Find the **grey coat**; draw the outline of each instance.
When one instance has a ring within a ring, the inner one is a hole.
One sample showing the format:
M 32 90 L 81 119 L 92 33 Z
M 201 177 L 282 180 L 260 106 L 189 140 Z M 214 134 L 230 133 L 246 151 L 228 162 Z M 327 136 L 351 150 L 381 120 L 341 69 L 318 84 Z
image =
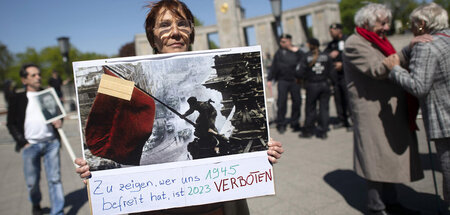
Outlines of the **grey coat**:
M 423 179 L 423 172 L 420 164 L 416 133 L 409 130 L 407 114 L 406 92 L 399 86 L 387 79 L 388 73 L 382 62 L 385 57 L 382 52 L 356 32 L 346 40 L 343 60 L 345 76 L 349 93 L 349 98 L 354 126 L 354 168 L 357 174 L 368 180 L 380 182 L 403 183 Z
M 411 57 L 410 62 L 409 69 L 411 73 L 399 66 L 394 67 L 389 76 L 393 80 L 409 92 L 419 98 L 423 116 L 423 119 L 429 140 L 430 139 L 450 138 L 450 37 L 434 34 L 432 43 L 417 43 L 411 51 L 407 46 L 403 51 L 404 54 Z M 446 29 L 435 33 L 442 33 L 450 36 L 450 30 Z

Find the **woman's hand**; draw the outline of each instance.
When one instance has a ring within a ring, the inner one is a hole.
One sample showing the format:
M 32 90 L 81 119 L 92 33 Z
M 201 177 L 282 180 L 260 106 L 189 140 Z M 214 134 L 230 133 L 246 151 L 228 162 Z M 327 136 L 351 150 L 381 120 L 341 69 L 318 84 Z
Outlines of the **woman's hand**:
M 400 65 L 400 60 L 398 55 L 397 54 L 393 54 L 388 57 L 386 57 L 383 61 L 383 63 L 388 69 L 390 71 L 392 70 L 394 66 L 399 65 Z
M 84 179 L 83 181 L 85 184 L 87 183 L 86 178 L 88 178 L 92 175 L 91 174 L 89 170 L 89 166 L 86 161 L 82 158 L 76 158 L 74 162 L 76 164 L 80 167 L 76 168 L 76 172 L 80 175 L 80 177 Z
M 268 142 L 269 148 L 267 152 L 269 161 L 273 164 L 278 162 L 277 161 L 281 158 L 281 154 L 285 151 L 283 150 L 281 142 L 276 141 L 272 139 Z M 91 173 L 89 170 L 89 166 L 86 161 L 82 158 L 76 158 L 74 162 L 80 167 L 76 168 L 76 172 L 80 175 L 80 177 L 84 179 L 83 181 L 86 185 L 87 181 L 85 179 L 91 177 Z
M 431 42 L 433 39 L 431 35 L 429 34 L 422 34 L 424 35 L 420 35 L 415 37 L 411 40 L 409 47 L 410 46 L 411 49 L 416 43 L 425 42 L 425 43 L 427 42 Z
M 283 150 L 282 146 L 281 142 L 276 141 L 271 138 L 268 144 L 269 146 L 269 148 L 267 152 L 269 161 L 273 164 L 276 163 L 277 163 L 278 159 L 280 159 L 282 154 L 284 152 L 284 148 Z

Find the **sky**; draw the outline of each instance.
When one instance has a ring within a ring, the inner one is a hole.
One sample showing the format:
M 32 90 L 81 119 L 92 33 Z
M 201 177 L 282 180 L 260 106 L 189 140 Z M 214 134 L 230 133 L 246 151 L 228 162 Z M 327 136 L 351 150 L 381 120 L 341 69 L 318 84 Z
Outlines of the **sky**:
M 25 52 L 27 48 L 34 48 L 38 51 L 49 46 L 56 46 L 58 37 L 69 37 L 71 45 L 83 52 L 93 52 L 110 56 L 117 55 L 121 46 L 134 40 L 134 34 L 144 33 L 144 21 L 148 9 L 143 7 L 149 0 L 46 0 L 42 1 L 30 0 L 0 0 L 0 43 L 6 45 L 9 51 L 14 54 Z M 214 8 L 214 0 L 183 0 L 191 10 L 196 17 L 206 25 L 212 25 L 216 24 Z M 246 10 L 246 18 L 271 14 L 270 0 L 241 0 L 241 4 Z M 283 10 L 294 8 L 306 5 L 317 0 L 282 0 L 282 6 Z

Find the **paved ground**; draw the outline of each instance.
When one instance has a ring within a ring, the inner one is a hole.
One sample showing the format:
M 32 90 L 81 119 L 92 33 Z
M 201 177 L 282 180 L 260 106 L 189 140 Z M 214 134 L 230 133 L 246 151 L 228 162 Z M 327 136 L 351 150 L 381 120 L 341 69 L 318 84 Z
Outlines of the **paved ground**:
M 254 215 L 277 214 L 339 214 L 346 215 L 366 213 L 365 206 L 365 181 L 352 172 L 352 132 L 348 132 L 344 129 L 332 129 L 326 141 L 315 138 L 309 139 L 299 139 L 298 134 L 289 130 L 281 136 L 273 127 L 270 131 L 272 137 L 282 142 L 286 151 L 279 163 L 275 165 L 274 169 L 276 189 L 276 195 L 272 196 L 249 199 L 250 213 Z M 0 114 L 0 167 L 1 171 L 0 178 L 1 193 L 0 198 L 0 214 L 30 214 L 31 205 L 27 199 L 26 189 L 22 171 L 22 160 L 20 154 L 14 152 L 14 143 L 5 126 L 6 116 Z M 433 183 L 428 152 L 423 129 L 422 127 L 419 136 L 420 151 L 423 166 L 425 170 L 425 180 L 399 186 L 401 203 L 413 208 L 418 209 L 424 214 L 437 214 Z M 64 146 L 62 152 L 62 177 L 66 201 L 65 214 L 89 214 L 89 206 L 84 185 L 74 171 L 74 167 Z M 77 156 L 81 156 L 80 138 L 77 118 L 65 120 L 64 130 Z M 49 203 L 45 178 L 43 173 L 41 185 L 43 196 L 42 206 L 48 211 Z M 437 171 L 437 180 L 441 189 L 441 173 Z M 331 105 L 331 115 L 335 116 L 333 105 Z M 0 103 L 0 110 L 5 105 Z M 417 120 L 421 125 L 421 119 Z

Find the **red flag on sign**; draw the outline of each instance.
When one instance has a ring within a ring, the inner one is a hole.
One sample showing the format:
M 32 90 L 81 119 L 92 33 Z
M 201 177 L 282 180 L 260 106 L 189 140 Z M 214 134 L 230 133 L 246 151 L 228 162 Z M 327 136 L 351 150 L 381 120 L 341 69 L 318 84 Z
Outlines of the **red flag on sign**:
M 94 155 L 112 160 L 121 164 L 132 165 L 139 165 L 143 147 L 151 135 L 155 114 L 155 102 L 151 97 L 139 89 L 134 87 L 130 101 L 99 93 L 97 95 L 86 122 L 85 133 L 86 142 L 89 149 Z M 106 75 L 117 76 L 103 66 Z

